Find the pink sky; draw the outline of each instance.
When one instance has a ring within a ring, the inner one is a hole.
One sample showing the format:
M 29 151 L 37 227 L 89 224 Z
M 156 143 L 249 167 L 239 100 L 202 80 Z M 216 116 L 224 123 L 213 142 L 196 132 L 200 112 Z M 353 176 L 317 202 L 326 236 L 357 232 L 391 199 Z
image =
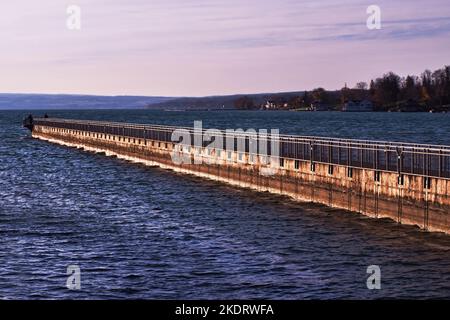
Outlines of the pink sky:
M 403 75 L 421 73 L 425 68 L 434 69 L 450 63 L 450 7 L 447 0 L 413 1 L 351 1 L 237 0 L 44 0 L 37 1 L 15 0 L 0 4 L 2 18 L 0 22 L 0 92 L 29 93 L 80 93 L 84 94 L 194 96 L 222 94 L 291 91 L 310 89 L 321 86 L 330 89 L 341 88 L 346 81 L 351 87 L 358 81 L 367 81 L 391 70 Z M 382 12 L 382 30 L 368 30 L 366 26 L 366 8 L 372 4 L 380 5 Z M 81 30 L 73 31 L 66 28 L 66 7 L 72 4 L 81 7 Z

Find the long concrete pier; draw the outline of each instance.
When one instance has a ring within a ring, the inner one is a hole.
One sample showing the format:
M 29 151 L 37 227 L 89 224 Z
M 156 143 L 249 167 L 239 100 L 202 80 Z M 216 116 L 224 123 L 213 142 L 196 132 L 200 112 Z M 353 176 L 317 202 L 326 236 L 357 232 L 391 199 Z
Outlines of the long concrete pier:
M 189 128 L 49 118 L 24 119 L 24 126 L 30 128 L 33 137 L 54 143 L 112 155 L 129 160 L 208 178 L 238 186 L 290 196 L 296 200 L 318 203 L 359 213 L 376 218 L 389 218 L 399 223 L 414 225 L 429 231 L 450 233 L 450 146 L 340 139 L 281 135 L 276 138 L 279 146 L 276 164 L 267 162 L 267 154 L 261 154 L 252 147 L 253 140 L 249 135 L 236 133 L 231 137 L 237 147 L 232 150 L 194 144 L 196 135 L 205 133 Z M 182 130 L 192 136 L 191 142 L 174 143 L 171 136 L 175 130 Z M 173 162 L 174 155 L 195 161 Z M 257 145 L 267 144 L 269 140 L 257 137 Z M 240 142 L 244 149 L 239 149 Z

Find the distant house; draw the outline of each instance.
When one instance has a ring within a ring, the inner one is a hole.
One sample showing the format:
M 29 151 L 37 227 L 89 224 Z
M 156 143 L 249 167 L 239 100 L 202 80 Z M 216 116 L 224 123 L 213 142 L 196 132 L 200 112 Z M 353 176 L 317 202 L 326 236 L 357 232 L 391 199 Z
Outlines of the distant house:
M 331 110 L 331 106 L 320 101 L 315 101 L 311 103 L 311 108 L 310 106 L 311 111 L 327 111 Z
M 373 105 L 371 101 L 367 100 L 349 100 L 344 103 L 344 105 L 341 111 L 352 112 L 368 112 L 373 111 Z
M 271 101 L 267 101 L 265 104 L 264 106 L 263 104 L 263 109 L 269 110 L 272 109 L 276 109 L 277 107 L 275 103 Z

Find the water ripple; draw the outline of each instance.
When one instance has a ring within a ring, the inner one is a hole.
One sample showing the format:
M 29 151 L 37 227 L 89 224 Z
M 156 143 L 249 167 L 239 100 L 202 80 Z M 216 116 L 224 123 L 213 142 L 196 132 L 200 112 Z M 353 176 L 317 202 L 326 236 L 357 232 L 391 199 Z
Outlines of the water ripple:
M 109 299 L 132 298 L 148 299 L 207 298 L 227 299 L 240 298 L 308 299 L 345 298 L 448 298 L 450 294 L 450 241 L 448 236 L 425 233 L 413 227 L 400 226 L 388 221 L 377 221 L 340 210 L 317 205 L 296 203 L 286 198 L 266 193 L 258 193 L 171 172 L 132 164 L 125 161 L 58 146 L 28 138 L 18 122 L 23 115 L 18 112 L 0 112 L 0 242 L 0 298 L 62 299 Z M 239 113 L 234 119 L 228 114 L 163 113 L 138 111 L 96 111 L 66 112 L 59 114 L 66 117 L 124 119 L 132 121 L 189 125 L 192 119 L 206 119 L 211 126 L 233 124 L 246 128 L 259 121 L 260 127 L 276 127 L 283 124 L 286 133 L 304 133 L 315 130 L 324 135 L 353 135 L 351 122 L 341 123 L 339 132 L 327 132 L 323 123 L 337 120 L 324 113 L 320 128 L 302 118 L 319 116 L 287 113 Z M 424 115 L 437 123 L 421 121 L 421 116 L 400 115 L 411 122 L 383 122 L 401 137 L 412 127 L 429 135 L 421 135 L 422 142 L 430 141 L 448 143 L 449 132 L 442 134 L 443 127 L 434 115 Z M 366 289 L 366 267 L 374 264 L 382 267 L 382 290 L 375 292 Z M 66 290 L 66 267 L 72 264 L 80 265 L 82 275 L 81 291 Z M 382 134 L 369 120 L 358 119 L 358 131 L 363 120 L 368 129 L 357 136 L 362 138 Z M 440 133 L 433 129 L 439 127 Z

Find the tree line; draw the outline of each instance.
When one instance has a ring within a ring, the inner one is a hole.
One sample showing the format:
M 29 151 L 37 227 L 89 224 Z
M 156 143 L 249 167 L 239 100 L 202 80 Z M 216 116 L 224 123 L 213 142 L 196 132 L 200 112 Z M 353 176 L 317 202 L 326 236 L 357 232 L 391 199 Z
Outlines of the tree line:
M 340 110 L 345 103 L 350 100 L 368 100 L 372 102 L 375 111 L 450 111 L 450 66 L 445 66 L 434 71 L 426 70 L 419 75 L 410 75 L 402 77 L 393 72 L 389 72 L 378 78 L 372 79 L 369 83 L 359 82 L 352 88 L 348 88 L 346 84 L 341 90 L 328 91 L 323 88 L 319 88 L 296 95 L 287 95 L 277 94 L 262 103 L 249 96 L 242 96 L 234 101 L 234 107 L 238 109 L 310 109 L 312 104 L 317 103 L 328 106 L 332 110 Z

